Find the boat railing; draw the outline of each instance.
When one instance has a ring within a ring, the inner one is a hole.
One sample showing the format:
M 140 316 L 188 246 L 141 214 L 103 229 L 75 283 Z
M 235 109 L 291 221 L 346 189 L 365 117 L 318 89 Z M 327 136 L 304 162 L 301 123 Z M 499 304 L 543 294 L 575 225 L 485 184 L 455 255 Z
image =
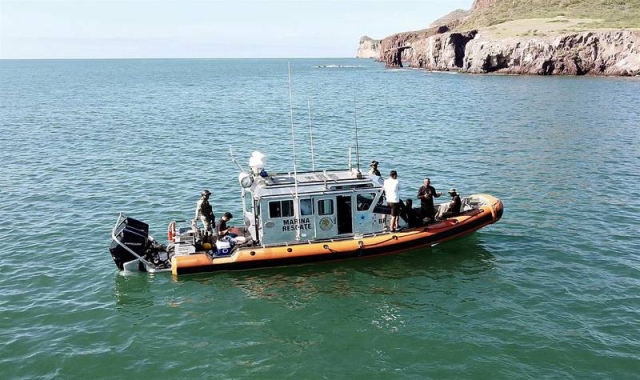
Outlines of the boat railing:
M 114 236 L 116 228 L 119 226 L 122 220 L 126 219 L 126 214 L 125 216 L 124 212 L 120 212 L 116 222 L 112 230 L 112 238 L 116 239 L 115 238 Z

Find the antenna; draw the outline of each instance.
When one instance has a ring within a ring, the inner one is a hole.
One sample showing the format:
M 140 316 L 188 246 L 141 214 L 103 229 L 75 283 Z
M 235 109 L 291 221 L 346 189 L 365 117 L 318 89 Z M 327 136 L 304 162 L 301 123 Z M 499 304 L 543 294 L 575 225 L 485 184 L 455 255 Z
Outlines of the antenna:
M 289 95 L 291 128 L 292 142 L 293 159 L 294 177 L 294 186 L 295 190 L 294 199 L 294 218 L 298 221 L 300 220 L 299 213 L 299 207 L 298 186 L 297 175 L 296 160 L 295 145 L 294 124 L 293 120 L 292 99 L 291 74 L 290 62 L 288 62 Z M 300 239 L 300 228 L 296 228 L 296 240 L 299 241 Z
M 356 156 L 357 174 L 357 178 L 362 178 L 362 175 L 360 169 L 359 151 L 358 138 L 358 134 L 357 115 L 356 96 L 354 92 L 354 120 L 355 128 L 356 150 Z
M 310 139 L 311 155 L 312 171 L 315 171 L 314 155 L 313 144 L 313 136 L 312 129 L 311 116 L 310 105 L 310 101 L 308 98 L 308 113 L 309 123 Z
M 229 146 L 229 150 L 231 158 L 231 161 L 236 164 L 239 168 L 241 172 L 245 172 L 244 168 L 238 163 L 233 154 L 232 148 L 233 147 Z

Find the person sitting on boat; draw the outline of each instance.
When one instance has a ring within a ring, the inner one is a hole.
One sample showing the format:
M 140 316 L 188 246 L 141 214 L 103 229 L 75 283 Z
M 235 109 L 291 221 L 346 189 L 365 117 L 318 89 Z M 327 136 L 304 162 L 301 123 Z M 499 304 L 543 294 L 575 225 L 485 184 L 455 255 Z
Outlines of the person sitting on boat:
M 452 198 L 449 203 L 438 216 L 438 219 L 442 219 L 456 216 L 460 214 L 461 208 L 461 201 L 460 197 L 455 188 L 449 189 L 449 193 Z
M 425 178 L 424 185 L 420 187 L 417 196 L 421 202 L 420 213 L 420 217 L 427 223 L 431 223 L 435 221 L 434 197 L 439 197 L 443 194 L 440 192 L 436 192 L 435 188 L 430 185 L 430 178 Z
M 408 228 L 413 228 L 419 226 L 421 222 L 418 212 L 413 208 L 413 202 L 411 198 L 407 198 L 405 203 L 400 202 L 403 207 L 400 215 L 407 224 Z
M 202 221 L 205 232 L 205 235 L 213 236 L 213 227 L 215 224 L 215 216 L 211 204 L 209 203 L 209 199 L 211 192 L 205 189 L 205 190 L 201 192 L 201 197 L 198 201 L 196 206 L 195 217 L 196 220 L 199 219 Z
M 217 235 L 219 240 L 224 240 L 229 241 L 232 245 L 235 244 L 235 239 L 233 239 L 237 237 L 237 234 L 231 233 L 230 230 L 231 228 L 227 226 L 227 222 L 233 218 L 233 215 L 229 212 L 225 212 L 216 225 L 216 229 Z
M 391 218 L 389 227 L 390 231 L 394 232 L 398 230 L 398 217 L 400 212 L 399 205 L 399 194 L 400 188 L 396 170 L 391 170 L 390 174 L 390 178 L 384 180 L 384 189 L 387 202 L 390 208 Z
M 378 161 L 375 161 L 375 160 L 370 163 L 370 167 L 369 174 L 375 175 L 379 177 L 381 177 L 381 174 L 379 170 L 378 169 Z

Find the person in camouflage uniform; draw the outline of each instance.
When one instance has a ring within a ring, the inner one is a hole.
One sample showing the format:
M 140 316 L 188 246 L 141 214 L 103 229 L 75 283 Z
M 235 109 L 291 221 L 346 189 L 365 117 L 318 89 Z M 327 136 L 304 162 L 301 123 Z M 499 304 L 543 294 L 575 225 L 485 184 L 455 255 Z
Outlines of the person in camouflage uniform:
M 208 190 L 204 190 L 201 194 L 201 198 L 198 200 L 196 208 L 195 217 L 196 221 L 199 218 L 204 226 L 205 234 L 209 235 L 213 235 L 213 228 L 215 225 L 215 216 L 211 205 L 209 202 L 209 198 L 212 193 Z

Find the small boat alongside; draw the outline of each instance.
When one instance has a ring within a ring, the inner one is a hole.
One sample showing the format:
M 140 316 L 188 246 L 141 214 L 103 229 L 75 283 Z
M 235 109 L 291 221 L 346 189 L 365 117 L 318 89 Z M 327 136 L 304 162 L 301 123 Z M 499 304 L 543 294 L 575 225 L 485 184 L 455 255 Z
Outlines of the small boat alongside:
M 334 170 L 270 174 L 265 170 L 264 155 L 255 152 L 250 161 L 251 170 L 241 170 L 238 179 L 243 208 L 242 213 L 243 226 L 232 228 L 235 238 L 209 239 L 194 220 L 173 221 L 169 223 L 167 244 L 161 243 L 150 235 L 148 224 L 121 213 L 112 231 L 111 256 L 120 271 L 171 272 L 175 275 L 293 265 L 400 253 L 427 247 L 467 235 L 499 220 L 503 213 L 503 203 L 497 198 L 488 194 L 475 194 L 461 198 L 462 204 L 460 213 L 429 224 L 412 226 L 405 220 L 401 222 L 399 231 L 389 231 L 386 226 L 389 210 L 384 201 L 384 191 L 381 178 L 371 174 L 364 174 L 353 168 Z M 436 214 L 441 214 L 447 203 L 434 205 Z

